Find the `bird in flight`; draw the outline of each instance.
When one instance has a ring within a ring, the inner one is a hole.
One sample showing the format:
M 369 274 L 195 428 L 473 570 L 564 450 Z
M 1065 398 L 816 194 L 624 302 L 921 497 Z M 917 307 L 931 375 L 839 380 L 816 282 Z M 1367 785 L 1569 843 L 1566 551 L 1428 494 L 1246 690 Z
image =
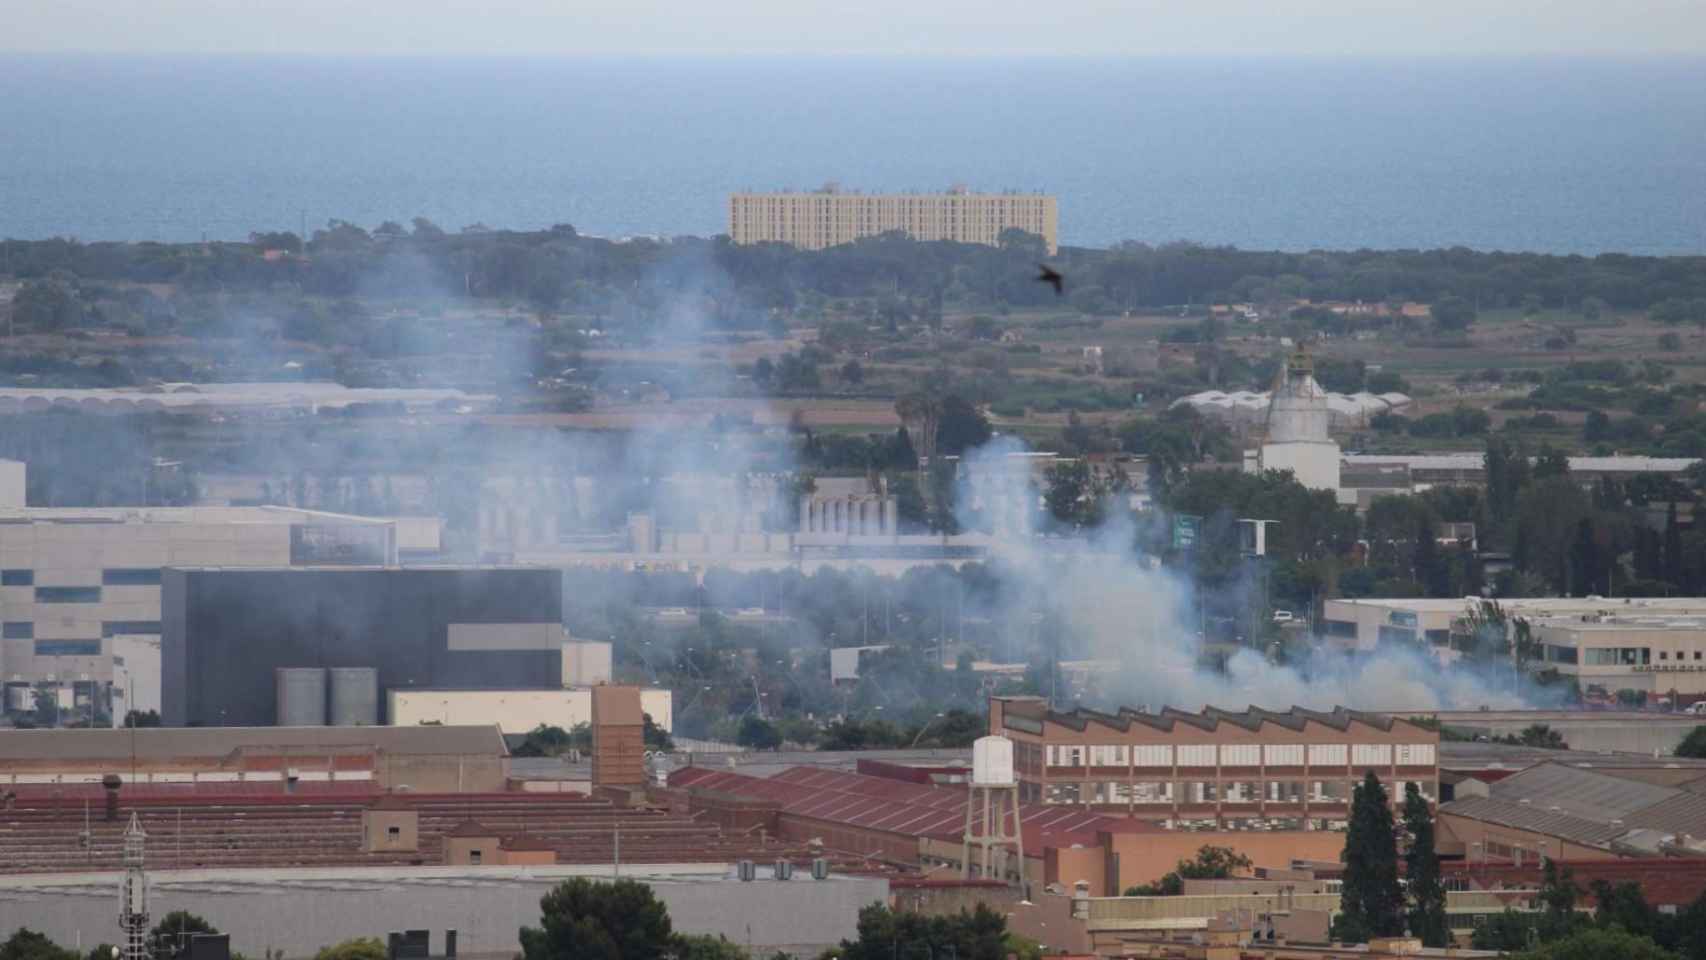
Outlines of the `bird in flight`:
M 1046 264 L 1039 264 L 1040 273 L 1035 279 L 1039 282 L 1051 284 L 1057 296 L 1062 295 L 1064 279 L 1061 274 Z

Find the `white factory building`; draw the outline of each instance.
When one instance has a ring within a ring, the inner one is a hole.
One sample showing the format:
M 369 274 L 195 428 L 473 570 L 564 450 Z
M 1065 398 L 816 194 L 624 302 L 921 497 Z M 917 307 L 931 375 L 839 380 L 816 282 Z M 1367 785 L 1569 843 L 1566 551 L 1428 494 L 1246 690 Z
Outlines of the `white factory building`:
M 128 709 L 153 709 L 159 702 L 159 640 L 161 632 L 161 569 L 170 566 L 264 567 L 315 564 L 396 564 L 400 548 L 437 546 L 437 521 L 376 519 L 280 507 L 39 508 L 22 506 L 22 465 L 0 464 L 0 493 L 19 492 L 0 508 L 0 673 L 5 689 L 4 710 L 14 715 L 34 709 L 36 689 L 56 689 L 61 723 L 105 713 L 110 683 L 115 720 Z
M 1453 634 L 1466 635 L 1465 619 L 1478 598 L 1435 598 L 1353 599 L 1325 599 L 1320 634 L 1348 648 L 1368 651 L 1385 644 L 1423 644 L 1435 647 L 1447 647 Z M 1695 618 L 1706 622 L 1706 597 L 1608 598 L 1591 596 L 1580 598 L 1498 598 L 1496 602 L 1509 617 L 1527 619 L 1531 624 L 1581 618 Z

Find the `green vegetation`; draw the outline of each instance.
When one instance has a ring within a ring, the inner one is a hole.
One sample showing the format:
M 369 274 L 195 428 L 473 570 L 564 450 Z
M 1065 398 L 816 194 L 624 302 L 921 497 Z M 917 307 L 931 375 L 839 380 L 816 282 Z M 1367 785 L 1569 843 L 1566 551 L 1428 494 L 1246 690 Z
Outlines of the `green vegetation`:
M 1345 865 L 1341 898 L 1341 910 L 1332 923 L 1332 938 L 1347 942 L 1364 942 L 1374 937 L 1394 936 L 1403 933 L 1406 924 L 1405 897 L 1398 875 L 1397 837 L 1387 793 L 1371 770 L 1353 792 L 1349 825 L 1341 858 Z M 1432 903 L 1419 903 L 1417 909 L 1432 910 Z
M 1701 725 L 1692 730 L 1676 748 L 1675 754 L 1680 757 L 1706 759 L 1706 725 Z
M 576 877 L 557 886 L 540 898 L 541 926 L 520 928 L 523 960 L 660 960 L 669 952 L 680 948 L 680 938 L 674 933 L 667 910 L 646 884 L 628 880 L 605 882 Z
M 187 911 L 177 910 L 162 916 L 149 933 L 149 941 L 152 946 L 153 960 L 171 960 L 184 939 L 197 933 L 216 934 L 220 932 L 212 923 L 202 917 Z
M 350 939 L 324 948 L 315 954 L 314 960 L 387 960 L 388 954 L 385 943 L 374 937 Z
M 1203 845 L 1192 859 L 1178 861 L 1175 869 L 1153 883 L 1128 887 L 1123 896 L 1177 896 L 1183 893 L 1185 879 L 1227 879 L 1252 868 L 1250 859 L 1232 848 L 1209 845 Z
M 1037 946 L 1009 935 L 1003 916 L 980 903 L 974 910 L 951 915 L 928 916 L 906 911 L 896 911 L 879 904 L 863 908 L 859 914 L 857 940 L 843 940 L 837 953 L 845 960 L 925 960 L 931 957 L 960 958 L 964 960 L 1002 960 L 1014 952 L 1023 960 L 1037 960 Z
M 1446 892 L 1442 881 L 1439 862 L 1435 847 L 1435 828 L 1432 810 L 1415 783 L 1407 783 L 1402 818 L 1405 841 L 1404 863 L 1405 891 L 1409 901 L 1406 919 L 1409 932 L 1422 940 L 1425 947 L 1447 947 L 1451 941 L 1446 911 Z

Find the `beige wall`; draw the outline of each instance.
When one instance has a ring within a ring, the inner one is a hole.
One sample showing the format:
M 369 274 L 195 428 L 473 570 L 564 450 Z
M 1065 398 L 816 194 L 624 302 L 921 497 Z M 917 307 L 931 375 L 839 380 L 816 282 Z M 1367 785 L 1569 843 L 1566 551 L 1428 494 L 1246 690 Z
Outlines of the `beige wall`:
M 977 194 L 960 192 L 898 195 L 858 194 L 820 191 L 811 193 L 734 194 L 729 201 L 729 234 L 735 243 L 782 242 L 804 249 L 821 249 L 899 229 L 919 240 L 942 240 L 995 245 L 1003 229 L 1016 228 L 1044 237 L 1050 256 L 1058 252 L 1058 202 L 1055 197 L 1033 194 Z
M 412 810 L 369 809 L 363 812 L 363 852 L 403 851 L 410 852 L 418 850 L 418 814 Z M 397 831 L 395 836 L 390 835 L 393 828 Z
M 1153 882 L 1174 869 L 1178 861 L 1191 859 L 1205 845 L 1229 847 L 1249 858 L 1256 867 L 1286 867 L 1294 860 L 1337 861 L 1343 849 L 1344 834 L 1324 831 L 1237 832 L 1176 832 L 1109 835 L 1109 844 L 1118 862 L 1117 890 L 1106 895 L 1118 895 L 1131 886 Z
M 392 725 L 409 726 L 431 723 L 450 725 L 479 724 L 497 724 L 505 734 L 524 734 L 543 723 L 569 730 L 581 723 L 591 723 L 591 692 L 589 688 L 536 690 L 419 690 L 393 689 L 388 692 L 388 716 Z M 668 732 L 673 726 L 672 692 L 666 689 L 645 688 L 641 692 L 641 708 L 661 728 Z
M 1506 856 L 1502 848 L 1520 848 L 1524 862 L 1531 862 L 1539 857 L 1544 842 L 1546 857 L 1565 860 L 1578 859 L 1614 859 L 1616 855 L 1607 850 L 1567 842 L 1559 838 L 1533 832 L 1491 824 L 1442 812 L 1437 816 L 1438 844 L 1449 849 L 1460 849 L 1470 862 L 1480 862 L 1483 857 L 1493 861 L 1506 862 L 1514 859 L 1514 854 Z M 1482 844 L 1478 851 L 1476 843 Z
M 1601 684 L 1610 692 L 1626 689 L 1662 694 L 1674 691 L 1680 694 L 1706 694 L 1706 629 L 1648 626 L 1629 624 L 1604 625 L 1565 620 L 1542 623 L 1533 629 L 1534 640 L 1548 647 L 1575 648 L 1577 663 L 1553 662 L 1551 649 L 1544 650 L 1548 664 L 1566 676 L 1577 678 L 1583 685 Z M 1649 662 L 1636 665 L 1595 665 L 1589 663 L 1589 651 L 1602 648 L 1647 648 Z

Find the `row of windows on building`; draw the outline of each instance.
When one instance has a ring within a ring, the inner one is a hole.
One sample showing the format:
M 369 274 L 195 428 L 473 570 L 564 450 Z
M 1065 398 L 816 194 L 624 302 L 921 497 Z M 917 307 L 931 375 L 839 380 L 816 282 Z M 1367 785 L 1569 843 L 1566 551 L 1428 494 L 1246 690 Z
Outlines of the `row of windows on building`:
M 100 656 L 102 651 L 100 639 L 36 639 L 34 633 L 34 623 L 29 621 L 7 621 L 0 625 L 0 636 L 7 640 L 32 640 L 34 655 L 43 657 L 66 656 Z M 107 638 L 123 635 L 160 635 L 162 626 L 159 621 L 104 621 L 102 625 L 102 637 Z
M 1395 762 L 1402 766 L 1430 766 L 1436 763 L 1436 745 L 1423 744 L 1265 744 L 1135 745 L 1046 745 L 1045 759 L 1047 766 L 1072 768 L 1093 767 L 1219 767 L 1390 766 Z
M 1593 647 L 1579 648 L 1572 646 L 1547 644 L 1544 649 L 1544 659 L 1548 662 L 1594 666 L 1641 666 L 1652 665 L 1654 652 L 1648 647 Z M 1657 656 L 1658 662 L 1706 661 L 1702 651 L 1677 651 L 1659 650 Z
M 1337 780 L 1237 780 L 1233 781 L 1163 780 L 1159 781 L 1101 781 L 1085 783 L 1049 783 L 1042 788 L 1041 799 L 1044 804 L 1160 806 L 1221 804 L 1347 804 L 1352 796 L 1353 782 Z M 1396 781 L 1388 790 L 1395 802 L 1402 800 L 1410 783 L 1415 783 L 1422 796 L 1431 802 L 1436 799 L 1432 781 Z
M 145 568 L 107 568 L 102 570 L 102 584 L 109 586 L 158 586 L 161 582 L 161 570 L 157 567 Z M 13 587 L 24 587 L 33 586 L 35 582 L 35 571 L 30 568 L 9 568 L 0 571 L 0 586 Z

